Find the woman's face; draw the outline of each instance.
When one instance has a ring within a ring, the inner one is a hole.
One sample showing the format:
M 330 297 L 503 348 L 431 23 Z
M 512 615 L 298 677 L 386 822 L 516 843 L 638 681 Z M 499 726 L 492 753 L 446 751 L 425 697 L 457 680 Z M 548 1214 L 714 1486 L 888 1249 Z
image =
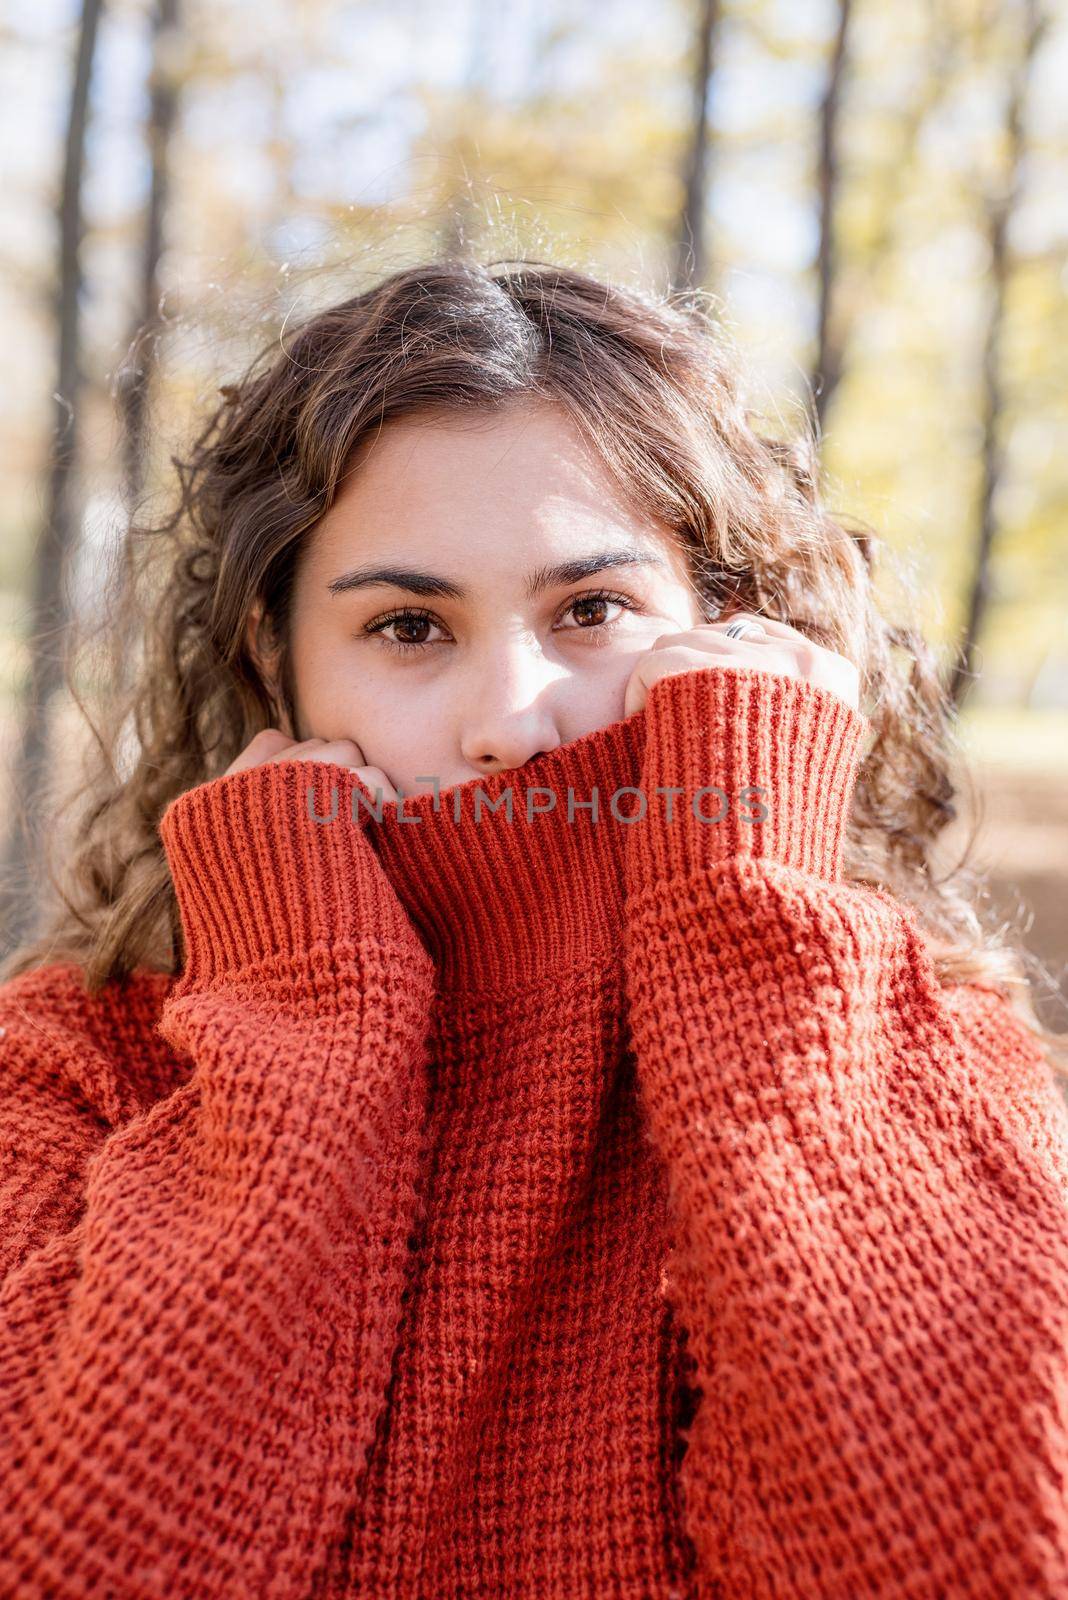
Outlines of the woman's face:
M 564 413 L 545 404 L 522 403 L 476 420 L 405 419 L 388 424 L 362 455 L 305 548 L 295 579 L 289 644 L 297 726 L 284 729 L 295 738 L 352 739 L 399 791 L 412 797 L 489 774 L 518 768 L 531 758 L 624 717 L 624 689 L 637 659 L 663 633 L 685 630 L 704 619 L 684 561 L 663 531 L 627 507 Z

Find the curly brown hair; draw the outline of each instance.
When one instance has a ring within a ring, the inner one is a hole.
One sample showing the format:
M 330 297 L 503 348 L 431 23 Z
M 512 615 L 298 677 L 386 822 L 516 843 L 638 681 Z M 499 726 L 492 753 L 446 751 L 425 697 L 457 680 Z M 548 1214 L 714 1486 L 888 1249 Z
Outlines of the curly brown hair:
M 918 628 L 891 623 L 875 601 L 875 564 L 886 548 L 868 526 L 830 514 L 819 481 L 817 429 L 810 410 L 788 439 L 760 431 L 742 398 L 741 365 L 733 340 L 700 291 L 650 292 L 614 285 L 569 267 L 522 259 L 490 262 L 442 260 L 393 273 L 372 288 L 311 315 L 261 351 L 237 382 L 226 385 L 184 457 L 172 456 L 178 487 L 163 518 L 129 521 L 111 600 L 94 635 L 102 639 L 99 708 L 91 712 L 74 686 L 73 648 L 64 666 L 69 687 L 94 736 L 76 789 L 56 811 L 81 807 L 62 871 L 47 868 L 55 899 L 48 927 L 6 957 L 0 978 L 61 958 L 77 961 L 92 992 L 142 966 L 177 974 L 183 960 L 175 893 L 157 829 L 164 808 L 179 793 L 222 774 L 257 731 L 292 717 L 292 685 L 284 669 L 278 691 L 264 681 L 248 648 L 246 622 L 257 604 L 284 649 L 293 576 L 302 547 L 332 503 L 362 441 L 391 419 L 436 411 L 487 410 L 521 397 L 541 398 L 565 409 L 633 503 L 678 537 L 710 618 L 741 608 L 782 620 L 855 663 L 874 736 L 859 769 L 842 870 L 847 880 L 887 889 L 916 910 L 943 984 L 971 982 L 1000 990 L 1044 1043 L 1055 1071 L 1068 1075 L 1065 1044 L 1035 1017 L 1029 972 L 1039 964 L 981 916 L 982 878 L 968 865 L 975 829 L 955 867 L 938 872 L 934 846 L 955 814 L 959 784 L 973 784 L 933 652 Z

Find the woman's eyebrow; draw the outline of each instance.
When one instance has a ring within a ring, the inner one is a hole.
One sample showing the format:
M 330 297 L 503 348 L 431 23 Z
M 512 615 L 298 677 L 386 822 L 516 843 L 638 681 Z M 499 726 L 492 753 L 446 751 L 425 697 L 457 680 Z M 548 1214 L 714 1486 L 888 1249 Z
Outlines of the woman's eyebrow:
M 625 547 L 594 553 L 536 569 L 527 579 L 526 596 L 532 597 L 544 589 L 576 582 L 607 569 L 641 566 L 667 570 L 666 559 L 654 551 Z M 393 566 L 353 568 L 327 584 L 328 592 L 334 595 L 376 585 L 391 585 L 422 596 L 446 597 L 461 601 L 467 598 L 467 590 L 445 577 L 416 569 Z

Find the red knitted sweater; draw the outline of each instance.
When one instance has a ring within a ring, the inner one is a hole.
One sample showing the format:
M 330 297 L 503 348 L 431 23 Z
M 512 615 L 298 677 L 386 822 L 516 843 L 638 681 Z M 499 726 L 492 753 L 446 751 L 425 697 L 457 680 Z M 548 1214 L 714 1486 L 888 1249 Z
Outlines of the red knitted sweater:
M 940 986 L 912 910 L 841 878 L 843 830 L 868 721 L 824 689 L 776 675 L 714 666 L 657 681 L 644 710 L 503 773 L 371 814 L 354 773 L 306 760 L 270 764 L 199 785 L 170 804 L 160 826 L 179 901 L 187 962 L 178 980 L 145 970 L 91 998 L 72 963 L 20 975 L 0 988 L 0 1594 L 150 1600 L 477 1600 L 1068 1597 L 1068 1116 L 1042 1049 L 993 990 Z

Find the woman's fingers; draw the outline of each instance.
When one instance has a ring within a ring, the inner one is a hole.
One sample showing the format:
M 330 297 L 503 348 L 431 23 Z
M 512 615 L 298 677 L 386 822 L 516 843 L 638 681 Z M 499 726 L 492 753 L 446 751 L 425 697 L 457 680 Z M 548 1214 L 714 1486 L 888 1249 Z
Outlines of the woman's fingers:
M 739 611 L 723 616 L 712 626 L 725 626 L 731 623 L 743 621 L 757 623 L 769 634 L 773 636 L 801 639 L 807 637 L 794 626 L 766 616 L 759 612 Z
M 275 728 L 266 728 L 258 732 L 226 769 L 224 776 L 261 765 L 293 745 L 291 737 Z
M 662 677 L 717 665 L 751 669 L 796 678 L 828 689 L 853 708 L 859 709 L 859 674 L 852 661 L 815 643 L 793 626 L 750 612 L 737 612 L 718 621 L 658 636 L 648 651 L 638 658 L 625 690 L 624 717 L 643 709 L 652 685 Z M 743 621 L 759 625 L 764 635 L 738 639 L 725 632 L 730 623 Z
M 681 643 L 700 648 L 703 640 L 727 639 L 728 643 L 757 644 L 761 642 L 759 638 L 735 640 L 725 632 L 728 625 L 743 622 L 759 625 L 768 637 L 808 644 L 812 642 L 796 627 L 754 612 L 738 611 L 723 617 L 714 622 L 699 624 L 688 630 L 660 635 L 651 648 L 665 648 Z
M 395 803 L 400 799 L 392 784 L 382 769 L 370 766 L 358 766 L 352 769 L 356 775 L 377 799 L 377 792 L 381 790 L 382 800 L 386 803 Z
M 364 754 L 357 742 L 345 739 L 332 741 L 313 739 L 293 745 L 269 758 L 273 761 L 296 759 L 309 760 L 342 766 L 354 773 L 376 798 L 380 790 L 384 803 L 396 803 L 399 798 L 390 780 L 382 769 L 366 764 Z
M 225 776 L 265 764 L 272 764 L 288 760 L 308 760 L 337 765 L 353 772 L 374 795 L 380 788 L 384 802 L 397 802 L 399 797 L 392 783 L 382 769 L 367 765 L 363 751 L 355 741 L 346 739 L 328 741 L 321 738 L 294 741 L 286 734 L 274 727 L 259 731 L 226 770 Z
M 663 677 L 705 669 L 714 665 L 746 667 L 758 667 L 769 672 L 796 675 L 795 657 L 783 640 L 740 640 L 720 635 L 698 647 L 672 643 L 654 647 L 638 659 L 625 689 L 624 717 L 644 708 L 651 686 Z
M 361 767 L 366 764 L 363 752 L 354 741 L 345 739 L 330 741 L 319 739 L 310 739 L 294 743 L 268 758 L 272 761 L 291 760 L 314 760 L 351 768 Z

